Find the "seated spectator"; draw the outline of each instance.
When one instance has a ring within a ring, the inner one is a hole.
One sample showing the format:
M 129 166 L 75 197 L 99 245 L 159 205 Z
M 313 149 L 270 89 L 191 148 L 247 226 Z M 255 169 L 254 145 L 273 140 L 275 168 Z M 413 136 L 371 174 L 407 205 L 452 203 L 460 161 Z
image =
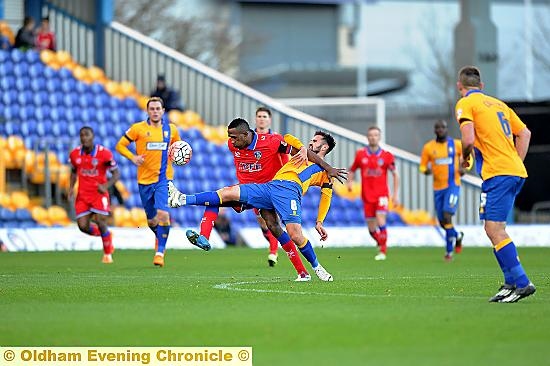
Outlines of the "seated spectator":
M 24 18 L 23 28 L 22 26 L 18 31 L 15 40 L 14 48 L 18 48 L 24 51 L 30 49 L 34 48 L 35 44 L 35 36 L 34 29 L 35 23 L 32 17 L 28 16 Z
M 231 227 L 229 219 L 225 213 L 221 208 L 219 214 L 215 222 L 215 226 L 216 230 L 224 242 L 228 245 L 232 245 L 232 246 L 236 245 L 236 239 Z
M 156 89 L 151 93 L 151 97 L 160 97 L 164 102 L 166 112 L 169 112 L 171 110 L 176 110 L 183 111 L 184 109 L 180 102 L 180 96 L 178 92 L 172 89 L 167 86 L 166 81 L 164 75 L 159 75 L 157 78 L 157 84 Z
M 43 17 L 42 20 L 41 25 L 38 31 L 36 39 L 36 46 L 38 50 L 43 50 L 47 49 L 52 51 L 56 51 L 55 40 L 55 34 L 50 30 L 49 21 L 49 17 Z
M 0 21 L 0 50 L 10 50 L 12 47 L 14 40 L 13 33 L 12 33 L 10 28 L 6 22 Z

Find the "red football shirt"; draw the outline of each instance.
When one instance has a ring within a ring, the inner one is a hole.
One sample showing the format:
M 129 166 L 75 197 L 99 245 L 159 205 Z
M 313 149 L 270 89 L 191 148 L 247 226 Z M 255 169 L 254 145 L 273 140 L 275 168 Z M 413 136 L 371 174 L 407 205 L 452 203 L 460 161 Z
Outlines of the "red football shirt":
M 55 37 L 54 33 L 50 31 L 51 32 L 40 32 L 37 34 L 36 41 L 36 45 L 39 50 L 43 50 L 48 49 L 54 51 L 55 51 Z
M 395 171 L 395 162 L 394 157 L 391 153 L 380 148 L 375 152 L 371 152 L 367 146 L 357 151 L 354 161 L 349 171 L 361 170 L 362 194 L 362 199 L 366 202 L 378 202 L 378 198 L 390 195 L 387 182 L 387 174 L 388 170 Z
M 240 183 L 264 183 L 269 182 L 283 165 L 279 153 L 289 154 L 291 148 L 283 139 L 281 135 L 275 134 L 258 134 L 254 132 L 253 140 L 251 144 L 243 149 L 236 149 L 228 139 L 228 145 L 229 149 L 233 155 L 237 178 Z
M 268 134 L 273 135 L 279 138 L 280 138 L 281 141 L 285 141 L 284 140 L 283 136 L 275 132 L 273 132 L 270 128 L 267 133 L 259 133 L 256 128 L 256 131 L 258 135 L 261 138 L 262 135 Z M 289 159 L 288 153 L 284 152 L 285 153 L 279 153 L 279 154 L 282 164 L 283 165 L 287 163 Z
M 78 191 L 78 195 L 93 197 L 99 193 L 97 188 L 99 184 L 103 184 L 107 182 L 107 177 L 106 172 L 116 169 L 117 165 L 110 150 L 101 145 L 95 145 L 90 154 L 85 153 L 81 146 L 72 150 L 70 154 L 70 162 L 78 177 L 79 186 Z

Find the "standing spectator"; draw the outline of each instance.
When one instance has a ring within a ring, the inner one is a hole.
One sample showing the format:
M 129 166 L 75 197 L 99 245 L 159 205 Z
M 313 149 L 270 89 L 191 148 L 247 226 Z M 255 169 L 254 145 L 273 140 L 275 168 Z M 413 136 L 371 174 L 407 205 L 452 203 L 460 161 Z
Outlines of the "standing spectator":
M 55 40 L 55 34 L 50 30 L 49 23 L 49 17 L 42 18 L 41 25 L 38 31 L 36 39 L 36 46 L 38 50 L 43 50 L 47 49 L 52 51 L 56 51 Z
M 35 22 L 32 17 L 28 16 L 24 18 L 23 27 L 18 30 L 15 40 L 14 48 L 19 48 L 24 51 L 35 47 L 35 37 L 34 30 Z
M 151 97 L 158 97 L 163 100 L 166 112 L 168 112 L 171 110 L 176 110 L 183 111 L 184 109 L 180 102 L 180 96 L 178 92 L 168 87 L 164 75 L 159 75 L 157 78 L 157 85 L 155 90 L 151 93 Z

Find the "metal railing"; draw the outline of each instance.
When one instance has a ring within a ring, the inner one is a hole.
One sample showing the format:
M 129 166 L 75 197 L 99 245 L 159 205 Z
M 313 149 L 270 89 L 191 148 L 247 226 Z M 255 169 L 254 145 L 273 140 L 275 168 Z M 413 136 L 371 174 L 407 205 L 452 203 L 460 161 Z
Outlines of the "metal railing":
M 125 80 L 133 82 L 141 93 L 148 95 L 155 85 L 157 74 L 165 74 L 168 85 L 181 92 L 188 109 L 198 112 L 206 123 L 213 125 L 224 125 L 237 116 L 241 116 L 249 120 L 253 118 L 256 108 L 262 104 L 273 110 L 273 129 L 285 133 L 291 133 L 304 140 L 309 139 L 317 129 L 327 130 L 336 137 L 337 147 L 327 158 L 330 163 L 339 167 L 349 167 L 354 158 L 356 150 L 366 145 L 366 137 L 291 108 L 232 79 L 172 49 L 121 24 L 113 22 L 105 35 L 106 74 L 109 78 L 120 81 Z M 433 195 L 431 179 L 421 175 L 418 171 L 419 158 L 402 150 L 388 146 L 383 146 L 395 155 L 397 167 L 401 177 L 400 199 L 403 205 L 410 209 L 422 209 L 433 212 Z M 464 181 L 457 218 L 458 224 L 473 224 L 479 222 L 477 213 L 480 179 L 467 176 Z M 74 53 L 72 41 L 66 41 L 68 51 Z M 93 55 L 83 63 L 88 65 Z M 71 34 L 65 35 L 70 38 Z

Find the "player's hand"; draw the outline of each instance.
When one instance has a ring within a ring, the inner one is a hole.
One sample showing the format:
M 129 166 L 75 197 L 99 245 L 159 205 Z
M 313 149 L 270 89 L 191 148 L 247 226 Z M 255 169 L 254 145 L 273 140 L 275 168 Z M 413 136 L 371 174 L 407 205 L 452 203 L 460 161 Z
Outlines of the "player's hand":
M 319 234 L 321 238 L 321 241 L 325 241 L 328 237 L 328 234 L 323 226 L 321 222 L 316 222 L 316 224 L 315 228 Z
M 329 178 L 333 178 L 337 179 L 340 183 L 344 183 L 345 180 L 347 180 L 347 175 L 348 173 L 345 168 L 337 168 L 331 167 L 327 172 Z
M 308 160 L 307 155 L 307 148 L 303 145 L 298 152 L 291 159 L 291 160 L 296 167 L 299 167 L 307 163 Z
M 97 188 L 98 190 L 98 192 L 103 193 L 107 193 L 108 191 L 107 184 L 99 184 Z
M 472 154 L 470 154 L 467 158 L 462 161 L 461 165 L 466 171 L 470 171 L 472 168 L 474 163 L 474 159 Z
M 395 196 L 392 196 L 392 203 L 394 207 L 397 206 L 399 206 L 400 202 L 399 197 L 397 195 L 393 195 Z
M 145 155 L 134 155 L 131 160 L 136 166 L 140 166 L 144 163 L 145 157 Z
M 349 180 L 346 183 L 346 184 L 348 191 L 348 192 L 352 192 L 353 188 L 353 181 Z

